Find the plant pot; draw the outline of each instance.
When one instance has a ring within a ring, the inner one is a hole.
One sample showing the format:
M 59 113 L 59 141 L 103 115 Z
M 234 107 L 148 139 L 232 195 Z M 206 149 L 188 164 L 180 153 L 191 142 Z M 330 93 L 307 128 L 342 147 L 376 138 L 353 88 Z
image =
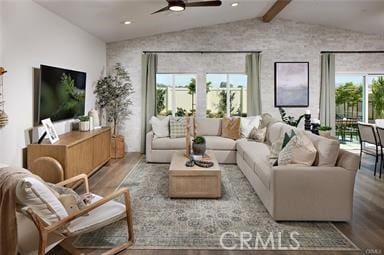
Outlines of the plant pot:
M 90 125 L 89 121 L 81 121 L 79 124 L 79 130 L 83 132 L 86 132 L 90 130 Z
M 111 158 L 116 159 L 124 158 L 125 156 L 125 146 L 124 137 L 120 135 L 116 136 L 112 136 L 111 141 Z
M 327 138 L 331 137 L 331 131 L 323 131 L 319 130 L 319 135 L 324 137 L 328 137 Z
M 194 156 L 195 155 L 201 155 L 203 156 L 205 154 L 206 150 L 206 145 L 205 143 L 201 144 L 199 144 L 193 143 L 192 148 Z

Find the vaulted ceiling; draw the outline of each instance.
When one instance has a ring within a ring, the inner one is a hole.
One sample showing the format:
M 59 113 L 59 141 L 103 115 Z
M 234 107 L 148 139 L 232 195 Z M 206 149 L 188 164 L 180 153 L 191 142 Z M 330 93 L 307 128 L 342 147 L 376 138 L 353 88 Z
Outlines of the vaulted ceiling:
M 34 0 L 39 4 L 106 42 L 110 42 L 175 31 L 191 28 L 217 24 L 263 16 L 275 2 L 274 0 L 224 0 L 221 7 L 189 8 L 180 13 L 166 12 L 151 15 L 151 13 L 167 5 L 166 0 L 76 0 Z M 276 17 L 310 23 L 342 28 L 369 33 L 384 35 L 384 0 L 292 0 Z M 131 21 L 131 25 L 124 25 L 123 21 Z M 235 2 L 239 3 L 237 7 L 230 6 Z

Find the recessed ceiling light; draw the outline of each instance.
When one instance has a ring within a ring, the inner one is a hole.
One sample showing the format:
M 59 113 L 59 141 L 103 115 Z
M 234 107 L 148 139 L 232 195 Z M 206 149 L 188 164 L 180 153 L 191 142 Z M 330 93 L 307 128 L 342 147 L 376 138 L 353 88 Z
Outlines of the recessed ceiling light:
M 240 4 L 236 2 L 235 2 L 231 4 L 232 7 L 236 7 Z
M 128 25 L 132 23 L 131 21 L 123 21 L 123 24 Z

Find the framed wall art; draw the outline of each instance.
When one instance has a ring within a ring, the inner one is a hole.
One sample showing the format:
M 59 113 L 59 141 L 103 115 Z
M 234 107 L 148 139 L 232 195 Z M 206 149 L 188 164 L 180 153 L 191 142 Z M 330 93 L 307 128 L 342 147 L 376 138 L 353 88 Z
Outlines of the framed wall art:
M 309 62 L 275 62 L 274 68 L 275 76 L 275 107 L 309 107 Z

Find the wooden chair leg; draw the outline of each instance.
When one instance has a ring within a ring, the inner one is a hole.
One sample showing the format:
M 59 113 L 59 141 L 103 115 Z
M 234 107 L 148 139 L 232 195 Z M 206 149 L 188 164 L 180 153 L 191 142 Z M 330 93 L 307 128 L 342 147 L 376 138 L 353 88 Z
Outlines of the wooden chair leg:
M 48 237 L 46 232 L 44 231 L 39 233 L 40 236 L 39 245 L 38 255 L 45 255 L 45 251 L 47 244 L 47 237 Z

